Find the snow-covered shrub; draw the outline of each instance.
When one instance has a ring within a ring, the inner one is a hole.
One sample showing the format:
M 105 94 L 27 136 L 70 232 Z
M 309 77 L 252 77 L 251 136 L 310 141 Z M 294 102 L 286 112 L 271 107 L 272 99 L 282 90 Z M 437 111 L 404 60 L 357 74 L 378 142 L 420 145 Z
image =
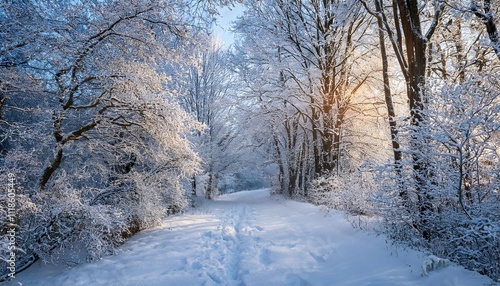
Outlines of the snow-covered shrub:
M 498 216 L 500 209 L 499 204 L 484 204 L 486 205 L 469 210 L 473 218 L 469 218 L 463 212 L 451 211 L 445 212 L 446 219 L 442 220 L 443 225 L 440 231 L 440 236 L 433 241 L 430 248 L 433 252 L 438 253 L 447 257 L 451 260 L 459 263 L 466 268 L 491 277 L 496 280 L 500 280 L 500 220 Z
M 499 269 L 500 255 L 499 247 L 500 239 L 500 218 L 498 214 L 500 210 L 499 196 L 492 191 L 489 198 L 480 204 L 469 205 L 466 213 L 459 204 L 455 189 L 446 185 L 450 182 L 445 180 L 446 184 L 434 186 L 442 191 L 433 193 L 432 206 L 433 212 L 421 213 L 418 208 L 418 200 L 415 196 L 410 203 L 403 200 L 397 187 L 398 183 L 386 168 L 384 175 L 379 175 L 380 183 L 383 191 L 375 196 L 372 200 L 376 214 L 383 218 L 384 231 L 387 236 L 394 241 L 410 245 L 417 248 L 426 250 L 439 256 L 460 264 L 467 268 L 489 276 L 499 281 L 500 275 Z M 424 238 L 418 224 L 420 220 L 425 220 L 430 239 Z
M 348 212 L 357 215 L 366 215 L 371 214 L 372 205 L 369 201 L 369 197 L 375 193 L 376 189 L 373 176 L 370 172 L 360 170 L 352 172 L 328 177 L 320 177 L 311 182 L 308 192 L 308 200 L 314 204 L 327 206 L 327 207 Z
M 78 232 L 71 238 L 78 240 L 83 241 L 86 259 L 91 261 L 99 258 L 103 256 L 113 254 L 117 246 L 121 245 L 128 236 L 130 231 L 134 226 L 134 222 L 133 217 L 124 210 L 114 206 L 104 205 L 96 205 L 92 206 L 86 206 L 83 213 L 82 219 L 76 230 Z M 78 246 L 77 240 L 71 242 Z
M 377 177 L 379 182 L 380 192 L 373 200 L 377 214 L 384 219 L 387 235 L 394 240 L 427 249 L 437 255 L 459 263 L 468 268 L 490 276 L 496 280 L 500 279 L 498 263 L 500 259 L 499 246 L 499 195 L 500 179 L 499 175 L 500 157 L 498 151 L 500 123 L 499 85 L 498 78 L 489 76 L 480 80 L 472 76 L 466 83 L 440 87 L 429 99 L 428 108 L 424 114 L 426 120 L 417 127 L 410 128 L 402 127 L 399 136 L 402 143 L 403 159 L 397 169 L 393 164 L 382 167 Z
M 169 211 L 178 211 L 187 207 L 187 197 L 181 183 L 186 177 L 190 177 L 197 169 L 198 161 L 189 144 L 182 136 L 183 130 L 190 130 L 188 125 L 171 127 L 173 120 L 165 120 L 144 130 L 138 129 L 115 133 L 111 132 L 110 126 L 101 126 L 106 132 L 92 132 L 87 135 L 93 139 L 74 142 L 67 151 L 67 156 L 51 179 L 42 190 L 36 188 L 36 182 L 30 181 L 34 174 L 40 174 L 40 167 L 35 167 L 32 159 L 24 158 L 21 152 L 13 151 L 4 156 L 0 179 L 7 183 L 7 174 L 13 173 L 17 179 L 15 188 L 16 194 L 16 230 L 17 262 L 20 267 L 35 260 L 56 261 L 63 252 L 79 251 L 91 260 L 110 254 L 127 238 L 138 231 L 159 224 Z M 10 228 L 2 224 L 1 241 L 8 239 L 6 230 Z M 7 206 L 7 196 L 2 192 L 0 202 L 3 206 Z M 0 215 L 3 223 L 7 222 L 7 214 L 3 207 Z M 4 260 L 9 251 L 2 246 L 0 255 Z M 171 115 L 182 120 L 182 111 L 178 115 L 171 109 Z M 126 160 L 127 156 L 134 154 L 133 160 Z M 144 127 L 152 123 L 143 120 Z M 81 251 L 75 247 L 85 247 Z M 40 151 L 35 157 L 42 156 Z M 167 137 L 162 132 L 168 132 Z M 118 137 L 111 136 L 118 133 Z

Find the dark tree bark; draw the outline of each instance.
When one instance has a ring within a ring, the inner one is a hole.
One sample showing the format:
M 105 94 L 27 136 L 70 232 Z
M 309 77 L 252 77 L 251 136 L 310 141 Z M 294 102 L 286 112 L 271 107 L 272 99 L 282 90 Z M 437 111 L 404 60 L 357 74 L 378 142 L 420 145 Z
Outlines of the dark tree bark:
M 489 38 L 491 42 L 491 45 L 500 61 L 500 37 L 497 26 L 494 19 L 493 14 L 491 10 L 491 0 L 483 0 L 483 4 L 482 9 L 479 8 L 477 3 L 473 2 L 471 6 L 471 10 L 484 24 L 486 28 Z
M 418 209 L 420 217 L 415 226 L 419 229 L 426 240 L 430 240 L 430 233 L 427 226 L 428 222 L 425 218 L 427 213 L 433 211 L 430 203 L 431 197 L 427 189 L 428 180 L 431 180 L 427 164 L 421 157 L 420 153 L 426 150 L 420 150 L 425 144 L 419 130 L 426 120 L 424 116 L 425 102 L 423 89 L 426 83 L 427 57 L 427 50 L 429 42 L 435 31 L 443 10 L 443 3 L 439 1 L 435 3 L 433 18 L 425 35 L 422 30 L 418 0 L 392 0 L 392 12 L 394 19 L 394 27 L 391 26 L 385 14 L 384 8 L 379 1 L 376 12 L 371 11 L 364 0 L 360 0 L 368 11 L 378 19 L 388 34 L 402 72 L 405 77 L 407 85 L 407 95 L 411 117 L 412 133 L 409 144 L 412 155 L 413 167 L 415 179 L 415 189 L 418 200 Z M 409 194 L 405 191 L 400 192 L 404 205 L 409 205 Z
M 60 146 L 57 149 L 56 154 L 50 165 L 46 167 L 44 171 L 41 179 L 39 184 L 39 188 L 40 190 L 44 190 L 45 189 L 47 184 L 51 177 L 54 173 L 59 167 L 62 161 L 63 153 L 63 148 L 64 147 Z
M 424 95 L 422 90 L 425 86 L 427 63 L 427 51 L 428 43 L 434 32 L 438 23 L 442 10 L 441 4 L 437 4 L 433 21 L 425 36 L 422 31 L 419 12 L 418 0 L 397 0 L 397 7 L 399 14 L 399 19 L 403 33 L 406 51 L 406 62 L 408 63 L 407 92 L 411 117 L 411 124 L 414 128 L 411 140 L 413 167 L 416 183 L 415 187 L 418 200 L 420 218 L 417 227 L 421 232 L 424 239 L 430 240 L 431 236 L 426 217 L 429 212 L 432 212 L 432 207 L 430 203 L 431 197 L 427 188 L 428 180 L 433 180 L 429 176 L 428 164 L 421 157 L 421 152 L 425 152 L 425 150 L 419 150 L 426 142 L 421 142 L 422 138 L 419 129 L 426 120 L 423 113 L 425 108 Z
M 400 168 L 402 156 L 399 143 L 397 139 L 398 134 L 398 130 L 396 120 L 395 121 L 396 116 L 392 99 L 388 69 L 388 60 L 386 48 L 385 43 L 385 39 L 383 22 L 381 17 L 377 17 L 377 21 L 379 33 L 379 38 L 381 54 L 382 64 L 382 70 L 384 90 L 385 101 L 387 109 L 388 115 L 391 138 L 394 160 L 395 167 L 398 174 L 400 173 Z M 381 4 L 379 0 L 375 0 L 375 5 L 376 13 L 381 13 Z

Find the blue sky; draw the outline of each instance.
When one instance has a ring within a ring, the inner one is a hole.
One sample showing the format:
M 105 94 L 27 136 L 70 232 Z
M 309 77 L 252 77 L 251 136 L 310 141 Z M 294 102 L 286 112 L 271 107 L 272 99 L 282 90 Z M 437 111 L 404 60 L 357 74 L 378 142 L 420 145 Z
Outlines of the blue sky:
M 240 4 L 236 4 L 233 8 L 230 9 L 226 7 L 220 9 L 219 11 L 220 15 L 217 19 L 217 23 L 214 27 L 214 31 L 215 35 L 219 37 L 219 38 L 226 48 L 233 44 L 235 40 L 235 35 L 230 31 L 231 27 L 231 22 L 236 20 L 239 15 L 243 14 L 244 6 Z

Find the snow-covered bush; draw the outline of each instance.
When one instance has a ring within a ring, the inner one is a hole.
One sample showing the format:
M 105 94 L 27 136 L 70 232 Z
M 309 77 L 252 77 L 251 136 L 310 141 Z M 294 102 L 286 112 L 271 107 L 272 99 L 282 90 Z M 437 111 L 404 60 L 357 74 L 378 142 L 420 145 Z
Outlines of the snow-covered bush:
M 370 215 L 372 207 L 369 199 L 377 190 L 374 180 L 373 175 L 369 172 L 358 170 L 350 173 L 345 173 L 328 177 L 321 177 L 312 181 L 308 190 L 308 200 L 314 204 L 327 206 L 327 207 L 348 212 L 357 215 Z
M 485 205 L 470 211 L 475 218 L 471 220 L 462 213 L 450 214 L 448 226 L 438 240 L 433 243 L 433 251 L 441 251 L 453 260 L 458 262 L 465 267 L 491 277 L 500 281 L 500 220 L 497 215 L 500 211 L 500 207 L 498 203 Z
M 425 112 L 426 122 L 415 129 L 401 130 L 400 141 L 408 140 L 412 136 L 413 146 L 403 149 L 404 157 L 398 169 L 391 165 L 381 168 L 378 176 L 380 192 L 375 198 L 374 203 L 377 214 L 384 218 L 387 234 L 392 239 L 426 249 L 441 257 L 447 258 L 468 268 L 490 276 L 496 280 L 500 279 L 498 263 L 500 259 L 499 245 L 500 205 L 499 195 L 500 179 L 499 175 L 500 157 L 498 151 L 500 123 L 499 85 L 498 78 L 489 75 L 480 80 L 474 77 L 461 84 L 439 86 L 429 98 L 428 108 Z M 415 167 L 414 158 L 418 158 L 419 167 L 425 166 L 425 172 Z

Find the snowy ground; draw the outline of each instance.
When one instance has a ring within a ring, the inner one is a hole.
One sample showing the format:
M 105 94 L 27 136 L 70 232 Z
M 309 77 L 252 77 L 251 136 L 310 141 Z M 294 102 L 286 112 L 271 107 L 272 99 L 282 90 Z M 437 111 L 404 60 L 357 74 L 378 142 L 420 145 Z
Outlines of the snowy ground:
M 24 285 L 72 286 L 79 285 L 226 285 L 421 285 L 495 285 L 488 278 L 454 265 L 430 273 L 428 277 L 421 277 L 421 266 L 425 257 L 422 253 L 393 247 L 387 244 L 384 237 L 370 235 L 352 228 L 341 213 L 325 214 L 320 208 L 308 204 L 289 201 L 269 196 L 267 189 L 226 195 L 213 202 L 207 201 L 199 208 L 187 214 L 169 217 L 162 227 L 142 232 L 127 242 L 115 256 L 107 257 L 95 263 L 81 265 L 70 269 L 45 267 L 38 264 L 19 274 L 14 282 L 20 282 Z M 12 282 L 7 285 L 20 285 Z

